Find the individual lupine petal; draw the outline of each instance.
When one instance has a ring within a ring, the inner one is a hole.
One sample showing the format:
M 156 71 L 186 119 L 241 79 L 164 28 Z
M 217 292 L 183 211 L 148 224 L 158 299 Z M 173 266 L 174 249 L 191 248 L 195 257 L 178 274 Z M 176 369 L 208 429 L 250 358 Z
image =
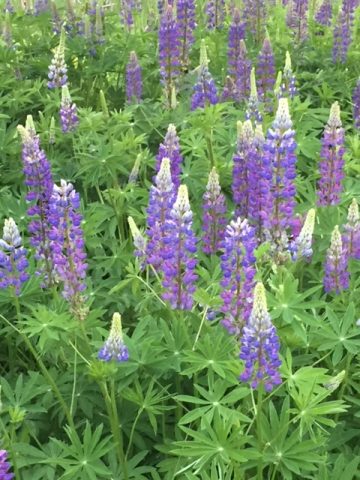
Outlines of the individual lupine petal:
M 142 91 L 142 79 L 141 68 L 136 54 L 133 50 L 130 54 L 129 62 L 127 63 L 126 70 L 126 97 L 128 103 L 138 103 L 141 101 Z
M 317 197 L 318 195 L 318 205 L 322 206 L 335 205 L 339 203 L 342 190 L 342 181 L 344 177 L 344 160 L 343 158 L 345 150 L 344 145 L 344 132 L 340 117 L 340 108 L 338 102 L 334 102 L 331 108 L 329 118 L 323 134 L 319 168 L 320 172 L 320 178 L 318 182 Z
M 299 43 L 305 40 L 307 36 L 308 32 L 308 0 L 293 0 L 288 4 L 287 19 L 287 25 L 293 30 L 296 42 Z
M 338 226 L 335 226 L 331 236 L 331 244 L 327 251 L 325 265 L 325 270 L 323 282 L 325 291 L 328 293 L 333 291 L 337 294 L 349 287 L 348 257 L 348 254 L 343 245 L 342 238 Z
M 11 467 L 9 462 L 8 461 L 8 454 L 6 450 L 0 450 L 0 479 L 3 480 L 12 480 L 15 476 L 11 473 L 9 471 Z
M 215 29 L 219 29 L 223 27 L 223 25 L 225 14 L 225 0 L 208 0 L 206 4 L 207 25 L 210 30 Z
M 289 96 L 290 98 L 294 98 L 294 97 L 297 93 L 296 83 L 296 79 L 294 74 L 292 70 L 291 58 L 289 53 L 287 50 L 286 55 L 285 64 L 284 68 L 283 77 L 284 83 L 283 83 L 281 91 L 283 96 Z
M 316 22 L 323 26 L 330 26 L 331 24 L 332 12 L 332 5 L 331 0 L 324 0 L 319 8 L 316 13 L 315 18 Z
M 247 120 L 254 120 L 255 124 L 262 122 L 262 115 L 260 111 L 260 104 L 257 92 L 255 72 L 254 66 L 251 70 L 250 79 L 250 95 L 248 101 L 246 112 L 245 116 Z
M 345 232 L 343 236 L 343 242 L 347 252 L 348 256 L 355 259 L 360 260 L 360 219 L 358 203 L 354 197 L 351 203 L 348 210 L 347 222 L 344 226 Z
M 128 349 L 124 342 L 123 337 L 122 329 L 121 316 L 117 311 L 113 315 L 109 337 L 105 342 L 102 348 L 99 350 L 98 357 L 100 360 L 107 361 L 115 360 L 118 362 L 123 362 L 129 360 L 129 354 Z
M 180 144 L 175 125 L 169 124 L 167 132 L 163 143 L 160 144 L 158 153 L 156 157 L 156 171 L 159 172 L 163 158 L 168 158 L 170 162 L 170 166 L 172 181 L 176 190 L 180 184 L 180 178 L 181 168 L 183 160 L 180 149 Z
M 221 193 L 221 189 L 219 181 L 219 177 L 214 166 L 210 173 L 205 193 L 203 197 L 203 249 L 206 254 L 214 254 L 219 250 L 221 241 L 223 240 L 226 222 L 225 214 L 226 212 L 226 203 L 224 195 Z
M 177 20 L 179 28 L 181 57 L 181 63 L 184 68 L 187 68 L 189 61 L 189 52 L 191 47 L 194 42 L 194 30 L 196 25 L 195 20 L 195 4 L 194 0 L 178 0 L 177 5 Z
M 353 92 L 353 115 L 355 128 L 359 129 L 360 131 L 360 77 L 357 82 L 356 86 Z
M 55 50 L 54 56 L 49 67 L 48 80 L 48 88 L 52 89 L 66 85 L 68 80 L 67 75 L 67 67 L 65 61 L 65 31 L 66 30 L 62 29 L 60 37 L 60 41 L 58 45 Z
M 63 297 L 69 302 L 72 313 L 80 320 L 84 319 L 87 313 L 87 309 L 85 306 L 85 298 L 83 293 L 86 288 L 85 280 L 87 267 L 86 260 L 85 245 L 83 233 L 81 226 L 82 216 L 79 212 L 80 208 L 80 198 L 78 193 L 74 189 L 72 184 L 61 179 L 60 186 L 54 185 L 51 197 L 49 203 L 49 211 L 48 220 L 52 228 L 49 235 L 51 242 L 50 246 L 53 254 L 54 267 L 59 280 L 63 283 Z
M 333 61 L 336 62 L 345 63 L 346 61 L 348 50 L 352 40 L 352 31 L 354 24 L 354 14 L 357 4 L 357 0 L 343 0 L 342 7 L 340 11 L 339 15 L 335 24 L 334 33 L 333 56 Z
M 195 283 L 197 276 L 194 271 L 197 264 L 197 260 L 195 255 L 197 250 L 196 245 L 197 240 L 192 229 L 192 212 L 190 207 L 187 188 L 185 185 L 180 185 L 177 197 L 169 216 L 165 223 L 164 230 L 164 241 L 165 247 L 163 251 L 163 257 L 164 261 L 162 267 L 164 277 L 163 282 L 164 289 L 163 298 L 169 302 L 173 309 L 190 310 L 193 304 L 193 295 L 195 291 Z
M 223 303 L 221 310 L 224 314 L 224 318 L 222 323 L 228 331 L 232 334 L 240 335 L 251 311 L 252 305 L 252 291 L 254 286 L 255 266 L 255 260 L 254 253 L 256 242 L 254 235 L 254 229 L 249 224 L 247 220 L 242 220 L 239 216 L 235 221 L 231 221 L 226 229 L 224 239 L 222 243 L 222 248 L 224 252 L 221 257 L 222 280 L 221 283 L 221 296 Z
M 266 23 L 266 17 L 267 11 L 264 0 L 244 0 L 243 4 L 244 6 L 244 15 L 246 23 L 246 29 L 251 33 L 259 44 L 263 36 L 264 26 Z
M 303 258 L 309 262 L 313 254 L 312 243 L 315 224 L 315 209 L 310 209 L 307 214 L 305 221 L 300 233 L 297 237 L 294 242 L 293 249 L 293 259 L 296 260 Z
M 191 101 L 191 109 L 194 110 L 198 108 L 204 108 L 208 105 L 213 105 L 218 103 L 217 90 L 212 76 L 208 68 L 208 61 L 207 57 L 205 41 L 203 39 L 201 43 L 200 54 L 200 62 L 198 74 L 198 79 L 196 83 L 193 88 L 193 93 Z
M 74 132 L 78 125 L 79 121 L 77 113 L 77 108 L 76 104 L 72 100 L 67 85 L 62 86 L 62 95 L 60 111 L 60 120 L 62 128 L 63 133 Z
M 9 218 L 10 219 L 5 219 L 2 239 L 0 239 L 0 288 L 12 287 L 17 295 L 19 295 L 22 284 L 28 280 L 29 276 L 26 271 L 28 266 L 28 262 L 26 257 L 27 253 L 26 249 L 22 247 L 22 243 L 19 231 L 17 226 L 13 219 Z
M 258 90 L 260 99 L 265 103 L 268 111 L 271 111 L 272 107 L 271 96 L 272 96 L 275 82 L 275 65 L 274 56 L 269 36 L 267 35 L 264 40 L 262 48 L 258 56 L 257 67 L 256 71 L 257 83 L 257 90 Z
M 155 178 L 155 185 L 151 186 L 149 197 L 149 203 L 147 211 L 147 234 L 148 238 L 147 249 L 147 262 L 157 268 L 161 266 L 163 262 L 162 253 L 164 249 L 165 233 L 165 223 L 170 217 L 170 213 L 175 200 L 175 191 L 171 176 L 170 167 L 170 162 L 169 158 L 163 158 L 160 169 Z
M 140 259 L 142 263 L 145 259 L 146 255 L 146 238 L 142 235 L 135 222 L 131 216 L 128 217 L 128 222 L 133 239 L 134 246 L 135 248 L 134 255 Z
M 245 368 L 239 379 L 245 382 L 250 382 L 252 388 L 256 388 L 262 384 L 266 391 L 270 391 L 277 385 L 281 384 L 281 378 L 279 372 L 281 361 L 279 357 L 280 344 L 276 330 L 272 323 L 270 315 L 268 311 L 265 292 L 265 289 L 262 283 L 257 283 L 254 290 L 254 294 L 253 307 L 248 321 L 244 328 L 241 343 L 241 348 L 239 357 L 244 361 Z

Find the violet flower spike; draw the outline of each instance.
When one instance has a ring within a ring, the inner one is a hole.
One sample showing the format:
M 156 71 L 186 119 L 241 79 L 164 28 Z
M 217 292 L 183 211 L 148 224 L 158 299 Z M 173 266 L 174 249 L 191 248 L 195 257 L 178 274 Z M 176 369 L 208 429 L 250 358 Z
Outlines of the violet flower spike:
M 48 11 L 49 9 L 49 1 L 47 0 L 35 0 L 34 5 L 34 15 L 37 16 Z
M 156 157 L 156 171 L 159 172 L 163 158 L 168 158 L 170 162 L 170 166 L 172 181 L 176 190 L 180 184 L 180 179 L 181 167 L 183 162 L 183 158 L 180 149 L 180 144 L 175 125 L 169 124 L 167 132 L 164 139 L 164 142 L 160 144 L 158 153 Z
M 292 0 L 289 3 L 287 13 L 287 19 L 286 17 L 287 24 L 293 31 L 295 39 L 297 43 L 303 42 L 306 38 L 308 33 L 308 0 Z
M 331 0 L 324 0 L 318 9 L 315 16 L 315 21 L 319 24 L 325 27 L 327 27 L 331 26 L 332 12 L 332 4 Z
M 142 77 L 141 68 L 136 54 L 133 50 L 130 54 L 129 61 L 126 67 L 126 99 L 129 104 L 134 103 L 136 104 L 141 102 L 142 92 Z
M 279 355 L 280 345 L 278 336 L 268 311 L 265 292 L 265 289 L 262 283 L 257 283 L 254 290 L 254 297 L 253 306 L 250 317 L 244 328 L 241 343 L 241 348 L 239 357 L 244 361 L 245 368 L 240 377 L 240 381 L 249 382 L 251 386 L 254 390 L 262 384 L 267 392 L 271 391 L 277 385 L 281 384 L 281 378 L 279 373 L 279 369 L 281 362 Z
M 337 295 L 342 291 L 349 288 L 348 256 L 347 248 L 344 248 L 341 235 L 338 226 L 335 226 L 331 236 L 331 242 L 326 255 L 324 279 L 323 280 L 325 292 L 329 293 L 334 291 Z
M 360 222 L 359 207 L 358 203 L 354 197 L 351 203 L 348 210 L 347 222 L 344 226 L 345 232 L 343 236 L 343 242 L 347 252 L 348 257 L 353 259 L 360 260 Z
M 264 26 L 266 23 L 267 8 L 266 10 L 265 0 L 244 0 L 243 4 L 244 6 L 244 16 L 246 23 L 246 27 L 248 31 L 252 34 L 258 44 L 260 44 L 264 31 Z
M 248 98 L 250 91 L 250 82 L 251 62 L 248 60 L 246 47 L 244 42 L 245 32 L 245 26 L 241 19 L 239 10 L 235 8 L 233 17 L 233 21 L 229 28 L 228 45 L 228 73 L 233 82 L 234 87 L 232 93 L 233 100 L 238 101 L 239 102 Z
M 59 35 L 61 34 L 63 22 L 60 16 L 55 3 L 54 1 L 51 1 L 51 6 L 52 22 L 52 30 L 54 34 Z
M 163 275 L 163 286 L 165 290 L 163 294 L 163 299 L 169 302 L 172 308 L 183 310 L 191 310 L 193 303 L 193 295 L 195 291 L 195 283 L 197 276 L 194 270 L 197 264 L 196 253 L 197 250 L 196 245 L 197 240 L 192 229 L 192 212 L 190 207 L 187 188 L 185 185 L 180 185 L 177 197 L 169 216 L 165 223 L 165 234 L 164 239 L 165 247 L 163 251 L 163 257 L 164 261 L 162 265 Z
M 357 6 L 357 0 L 343 0 L 342 7 L 339 14 L 335 24 L 334 31 L 333 58 L 334 63 L 345 63 L 346 61 L 349 48 L 352 41 L 352 32 L 354 25 L 354 13 Z
M 14 474 L 10 473 L 9 471 L 11 467 L 11 466 L 8 460 L 8 452 L 5 450 L 0 450 L 0 479 L 3 480 L 11 480 L 14 478 Z
M 60 41 L 58 45 L 55 50 L 54 56 L 49 67 L 48 80 L 48 88 L 52 89 L 61 87 L 67 84 L 68 77 L 67 76 L 67 67 L 65 61 L 65 31 L 66 30 L 62 29 L 60 37 Z
M 140 259 L 141 266 L 143 266 L 145 262 L 146 256 L 146 250 L 147 244 L 145 236 L 141 233 L 136 224 L 134 220 L 130 215 L 128 218 L 128 222 L 131 233 L 132 234 L 133 242 L 135 248 L 134 255 Z
M 177 19 L 179 31 L 180 38 L 181 62 L 182 67 L 186 69 L 189 63 L 189 53 L 190 49 L 194 42 L 194 32 L 196 24 L 195 21 L 195 4 L 194 0 L 178 0 L 177 5 Z
M 102 348 L 99 350 L 98 355 L 99 360 L 108 362 L 114 360 L 120 362 L 128 361 L 129 357 L 128 349 L 124 342 L 122 328 L 121 315 L 117 312 L 113 314 L 111 326 L 109 335 Z
M 320 161 L 319 165 L 320 177 L 317 190 L 318 202 L 319 206 L 337 205 L 340 201 L 340 196 L 343 188 L 342 183 L 344 176 L 344 154 L 345 150 L 344 145 L 345 140 L 340 115 L 340 108 L 337 101 L 332 106 L 330 112 L 329 119 L 325 127 L 322 142 L 322 146 L 320 154 Z
M 261 100 L 265 105 L 267 111 L 272 111 L 272 101 L 271 97 L 273 93 L 275 82 L 275 63 L 274 56 L 269 36 L 266 36 L 263 43 L 262 49 L 259 54 L 258 57 L 256 73 L 257 83 L 257 89 Z
M 225 215 L 226 211 L 226 201 L 224 196 L 221 192 L 221 189 L 219 181 L 219 177 L 214 166 L 209 175 L 206 191 L 203 197 L 203 251 L 208 254 L 215 254 L 219 249 L 224 236 L 226 221 Z
M 224 252 L 221 257 L 221 268 L 223 276 L 221 282 L 221 296 L 223 303 L 221 310 L 224 314 L 223 324 L 230 334 L 240 335 L 249 317 L 252 306 L 252 291 L 254 286 L 255 268 L 255 261 L 254 252 L 256 245 L 256 240 L 254 234 L 254 229 L 249 224 L 247 220 L 242 220 L 239 216 L 235 221 L 231 221 L 226 229 L 224 239 L 221 246 Z
M 74 132 L 77 128 L 79 121 L 77 111 L 77 107 L 75 103 L 73 103 L 67 86 L 66 85 L 62 87 L 62 95 L 60 111 L 60 121 L 62 128 L 62 132 L 65 133 Z
M 9 287 L 13 288 L 16 295 L 19 295 L 22 284 L 28 280 L 29 276 L 27 272 L 28 264 L 27 257 L 27 250 L 22 246 L 22 242 L 18 228 L 12 217 L 8 219 L 5 219 L 2 239 L 0 239 L 0 288 L 5 288 Z
M 353 113 L 354 125 L 356 129 L 360 130 L 360 77 L 357 82 L 356 86 L 353 92 L 353 98 L 352 96 L 353 104 Z
M 200 63 L 198 73 L 198 79 L 193 88 L 193 94 L 191 100 L 191 110 L 194 110 L 198 108 L 204 108 L 210 105 L 214 105 L 218 103 L 218 99 L 216 86 L 213 78 L 208 68 L 208 60 L 206 50 L 206 46 L 204 40 L 202 40 L 200 52 Z
M 296 80 L 295 76 L 292 70 L 291 58 L 289 53 L 287 50 L 286 55 L 284 70 L 282 78 L 285 82 L 281 84 L 280 90 L 281 92 L 281 96 L 285 97 L 287 96 L 293 99 L 297 95 Z
M 5 16 L 5 20 L 2 27 L 2 38 L 4 42 L 9 49 L 13 49 L 14 47 L 13 37 L 12 32 L 12 28 L 10 15 L 8 11 L 6 11 Z
M 206 8 L 205 9 L 207 17 L 207 25 L 209 30 L 218 29 L 222 29 L 225 15 L 225 0 L 208 0 L 206 4 Z
M 262 122 L 262 115 L 260 111 L 260 104 L 257 92 L 255 72 L 255 68 L 252 67 L 250 77 L 250 95 L 248 101 L 245 117 L 248 120 L 254 120 L 255 124 Z
M 308 262 L 311 260 L 313 253 L 312 245 L 314 228 L 315 226 L 315 209 L 310 209 L 307 214 L 304 224 L 299 234 L 293 243 L 292 250 L 293 260 L 297 260 L 304 259 Z

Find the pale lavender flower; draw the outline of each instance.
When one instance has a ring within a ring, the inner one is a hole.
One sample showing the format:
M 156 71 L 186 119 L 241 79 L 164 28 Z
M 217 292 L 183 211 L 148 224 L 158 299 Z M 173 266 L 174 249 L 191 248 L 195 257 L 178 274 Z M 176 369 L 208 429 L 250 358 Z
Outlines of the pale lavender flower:
M 123 338 L 121 316 L 118 312 L 113 314 L 110 332 L 108 339 L 105 342 L 103 346 L 98 353 L 98 358 L 103 361 L 110 362 L 108 361 L 114 360 L 118 362 L 123 362 L 129 360 L 129 354 L 128 349 L 124 342 Z
M 66 85 L 62 87 L 62 97 L 60 111 L 60 120 L 62 128 L 63 133 L 74 132 L 78 125 L 79 121 L 77 113 L 77 106 L 72 100 L 67 86 Z
M 65 61 L 65 33 L 64 28 L 61 33 L 59 45 L 56 47 L 55 51 L 54 56 L 49 67 L 48 80 L 48 88 L 52 89 L 66 85 L 68 80 L 67 75 L 67 67 Z
M 346 248 L 347 254 L 349 258 L 353 258 L 360 261 L 360 219 L 358 203 L 354 197 L 351 203 L 348 210 L 347 222 L 344 226 L 345 234 L 344 232 L 343 239 L 344 247 Z
M 126 98 L 128 103 L 140 103 L 142 94 L 142 79 L 141 68 L 135 51 L 131 51 L 129 61 L 127 64 L 126 69 Z
M 303 258 L 307 261 L 310 261 L 313 254 L 312 243 L 313 239 L 313 235 L 315 224 L 315 209 L 310 209 L 307 214 L 304 224 L 299 234 L 293 243 L 292 247 L 292 251 L 293 259 L 296 260 Z
M 338 226 L 335 226 L 331 236 L 331 243 L 326 255 L 324 279 L 323 280 L 325 292 L 334 292 L 338 294 L 342 291 L 348 289 L 349 285 L 348 258 L 348 251 L 344 248 L 340 232 Z
M 360 77 L 357 82 L 356 86 L 353 92 L 353 115 L 355 128 L 359 129 L 360 131 Z
M 159 145 L 159 149 L 158 153 L 156 157 L 156 172 L 159 172 L 163 158 L 168 158 L 170 162 L 170 166 L 172 181 L 176 189 L 179 187 L 180 183 L 181 165 L 182 167 L 183 158 L 180 149 L 180 144 L 175 125 L 169 123 L 168 129 L 163 142 Z

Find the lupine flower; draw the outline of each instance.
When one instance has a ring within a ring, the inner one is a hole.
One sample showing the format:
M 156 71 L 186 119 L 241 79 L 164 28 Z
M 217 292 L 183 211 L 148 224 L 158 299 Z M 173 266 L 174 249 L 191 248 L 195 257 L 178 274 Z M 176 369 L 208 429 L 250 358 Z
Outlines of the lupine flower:
M 247 30 L 251 32 L 255 38 L 259 44 L 263 35 L 264 27 L 266 23 L 266 8 L 264 0 L 244 0 L 244 14 L 246 25 Z
M 310 209 L 307 214 L 304 224 L 292 247 L 293 252 L 293 259 L 296 260 L 303 258 L 307 261 L 310 261 L 313 254 L 312 245 L 313 235 L 315 224 L 315 209 Z
M 74 8 L 73 0 L 66 0 L 66 21 L 64 27 L 65 31 L 71 36 L 74 32 L 76 28 L 76 16 Z
M 163 285 L 165 291 L 163 294 L 163 299 L 168 301 L 173 309 L 190 310 L 193 304 L 193 294 L 195 290 L 195 283 L 197 276 L 194 271 L 197 264 L 197 260 L 195 256 L 197 250 L 196 245 L 196 238 L 192 229 L 192 212 L 190 207 L 187 188 L 184 184 L 179 187 L 177 198 L 170 213 L 169 218 L 165 221 L 164 232 L 164 241 L 165 247 L 163 251 L 163 260 L 162 269 L 164 274 Z
M 250 94 L 251 63 L 247 56 L 247 51 L 246 46 L 244 40 L 240 40 L 239 54 L 236 60 L 236 71 L 234 70 L 236 89 L 236 97 L 237 101 L 247 100 Z
M 142 157 L 142 155 L 143 154 L 139 153 L 136 158 L 132 169 L 129 176 L 128 180 L 128 184 L 134 184 L 137 182 L 139 174 Z
M 254 120 L 255 124 L 262 122 L 262 115 L 260 111 L 260 104 L 257 92 L 255 72 L 255 68 L 252 68 L 250 76 L 250 95 L 248 101 L 247 108 L 245 116 L 247 120 Z
M 170 104 L 172 87 L 180 73 L 180 49 L 181 45 L 179 27 L 173 13 L 173 7 L 168 4 L 160 19 L 159 38 L 159 51 L 160 73 L 165 90 L 165 97 L 168 104 Z
M 15 476 L 11 473 L 9 471 L 11 467 L 9 462 L 8 461 L 8 454 L 6 450 L 0 450 L 0 479 L 3 480 L 12 480 Z
M 215 29 L 223 28 L 223 24 L 225 15 L 225 0 L 208 0 L 206 5 L 207 25 L 210 30 Z
M 277 75 L 274 87 L 274 94 L 277 99 L 287 96 L 286 87 L 284 83 L 283 82 L 282 76 L 282 72 L 281 70 L 277 72 Z
M 245 362 L 245 368 L 239 379 L 245 382 L 250 382 L 251 387 L 255 389 L 260 385 L 263 385 L 266 391 L 271 391 L 277 385 L 281 384 L 281 378 L 279 373 L 279 369 L 281 362 L 279 355 L 280 344 L 278 336 L 268 311 L 264 286 L 262 283 L 257 283 L 254 290 L 254 297 L 253 306 L 250 317 L 244 328 L 241 343 L 241 349 L 239 357 Z
M 347 252 L 348 257 L 360 260 L 360 222 L 359 207 L 357 202 L 355 198 L 354 198 L 351 203 L 348 210 L 347 223 L 344 225 L 345 233 L 343 236 L 343 242 Z
M 170 166 L 172 181 L 176 190 L 180 184 L 180 179 L 181 167 L 183 160 L 180 149 L 180 144 L 175 125 L 169 124 L 167 132 L 163 143 L 160 144 L 158 153 L 156 157 L 156 171 L 159 172 L 163 158 L 168 158 L 170 162 Z
M 10 0 L 6 0 L 5 2 L 4 13 L 14 13 L 14 8 L 12 4 L 12 1 Z
M 282 96 L 289 96 L 292 100 L 297 93 L 296 83 L 296 79 L 294 74 L 292 70 L 291 58 L 289 53 L 287 50 L 286 55 L 285 64 L 284 68 L 283 77 L 284 82 L 281 89 Z
M 331 24 L 332 12 L 332 4 L 331 0 L 324 0 L 321 5 L 319 9 L 317 11 L 315 17 L 316 22 L 323 26 L 330 26 Z
M 338 295 L 342 290 L 346 290 L 349 286 L 348 257 L 346 249 L 343 245 L 342 238 L 338 226 L 335 226 L 331 236 L 331 244 L 327 251 L 325 265 L 325 272 L 323 281 L 325 292 L 329 293 L 333 291 Z
M 54 56 L 49 67 L 48 80 L 48 88 L 52 89 L 66 85 L 68 80 L 67 75 L 67 67 L 65 61 L 65 31 L 62 29 L 59 45 L 56 47 Z
M 80 206 L 80 198 L 78 194 L 71 183 L 61 180 L 60 186 L 54 185 L 49 204 L 49 214 L 48 219 L 51 226 L 50 236 L 51 242 L 51 248 L 53 255 L 54 267 L 58 278 L 63 284 L 63 296 L 69 303 L 72 311 L 79 320 L 83 320 L 86 315 L 87 311 L 84 305 L 85 300 L 83 293 L 86 287 L 85 281 L 87 268 L 84 244 L 83 232 L 81 227 L 82 217 L 79 212 Z
M 18 296 L 20 292 L 21 285 L 28 280 L 29 276 L 26 271 L 28 266 L 28 262 L 26 257 L 27 253 L 26 249 L 22 247 L 22 243 L 19 231 L 17 226 L 13 219 L 11 218 L 5 220 L 2 239 L 0 239 L 0 288 L 12 287 Z
M 62 25 L 63 23 L 57 9 L 56 5 L 54 1 L 51 1 L 51 6 L 52 22 L 52 30 L 56 35 L 60 35 L 62 29 Z
M 141 68 L 136 54 L 133 50 L 130 54 L 129 62 L 127 63 L 126 70 L 126 97 L 128 103 L 138 103 L 141 101 L 142 91 L 142 79 Z
M 255 264 L 254 250 L 256 245 L 256 241 L 254 235 L 254 230 L 249 224 L 247 220 L 241 220 L 239 216 L 235 221 L 231 221 L 226 229 L 224 239 L 222 243 L 222 248 L 224 252 L 221 258 L 221 266 L 223 277 L 221 283 L 222 290 L 221 295 L 223 303 L 221 310 L 224 314 L 223 324 L 230 334 L 240 335 L 249 317 L 252 306 L 252 291 L 254 286 Z
M 14 47 L 13 43 L 12 28 L 11 24 L 10 15 L 8 11 L 6 11 L 5 16 L 5 20 L 2 26 L 2 36 L 3 40 L 8 48 L 10 49 Z
M 217 91 L 215 83 L 213 78 L 208 68 L 208 61 L 206 51 L 206 47 L 203 39 L 201 44 L 200 59 L 200 63 L 198 73 L 198 79 L 193 88 L 193 93 L 191 101 L 191 110 L 194 110 L 198 108 L 205 108 L 205 106 L 212 105 L 218 103 Z
M 233 95 L 233 99 L 239 102 L 248 98 L 250 91 L 250 82 L 251 62 L 248 60 L 246 47 L 244 41 L 244 24 L 241 20 L 239 10 L 235 7 L 233 18 L 233 22 L 230 26 L 229 30 L 228 45 L 228 72 L 234 84 Z
M 226 222 L 225 214 L 226 212 L 226 201 L 224 196 L 221 192 L 221 188 L 219 182 L 219 177 L 214 166 L 210 173 L 205 193 L 203 197 L 203 249 L 206 254 L 214 254 L 219 250 L 221 241 L 223 240 Z
M 195 4 L 194 0 L 178 0 L 177 5 L 177 19 L 180 37 L 181 63 L 184 68 L 187 68 L 189 61 L 189 52 L 191 47 L 194 42 L 194 34 L 193 34 L 195 27 Z
M 56 132 L 55 123 L 55 119 L 52 115 L 50 122 L 49 133 L 49 143 L 50 145 L 55 144 L 56 140 Z
M 357 82 L 357 84 L 353 92 L 353 115 L 355 128 L 359 129 L 360 131 L 360 77 Z
M 43 150 L 41 150 L 39 137 L 36 134 L 34 125 L 30 115 L 27 120 L 26 127 L 19 126 L 18 129 L 22 139 L 22 151 L 23 171 L 25 175 L 25 185 L 30 187 L 25 199 L 32 204 L 28 209 L 28 214 L 32 219 L 29 224 L 28 229 L 31 236 L 30 243 L 36 250 L 35 259 L 41 262 L 40 270 L 46 274 L 45 280 L 48 285 L 52 284 L 53 267 L 49 241 L 49 226 L 48 222 L 49 202 L 52 193 L 53 183 L 50 165 Z
M 318 199 L 318 205 L 322 206 L 335 205 L 339 203 L 342 190 L 342 181 L 344 177 L 344 132 L 340 117 L 340 108 L 338 102 L 334 102 L 330 111 L 329 119 L 325 128 L 322 140 L 322 146 L 320 154 L 320 165 L 319 163 L 320 176 L 317 193 Z
M 95 35 L 95 43 L 99 45 L 103 45 L 105 42 L 104 30 L 103 23 L 103 16 L 102 7 L 99 5 L 97 5 L 96 12 L 95 23 L 95 27 L 94 31 Z
M 128 349 L 124 342 L 122 330 L 121 315 L 117 312 L 113 314 L 110 332 L 108 339 L 105 342 L 102 348 L 99 350 L 98 357 L 101 360 L 108 362 L 112 360 L 116 360 L 118 362 L 123 362 L 129 360 L 129 354 Z
M 352 40 L 352 31 L 354 24 L 354 15 L 355 9 L 357 5 L 357 0 L 343 0 L 342 7 L 339 15 L 335 24 L 334 33 L 333 56 L 333 61 L 336 62 L 345 63 L 347 56 L 348 50 Z
M 259 54 L 257 64 L 256 74 L 257 80 L 257 87 L 259 94 L 260 98 L 266 105 L 267 110 L 270 111 L 272 110 L 271 100 L 271 96 L 273 92 L 275 81 L 275 65 L 274 56 L 269 36 L 266 36 L 263 43 L 262 49 Z
M 35 0 L 34 5 L 34 15 L 37 16 L 43 13 L 48 11 L 49 7 L 49 1 L 47 0 Z
M 163 158 L 160 169 L 155 178 L 155 185 L 151 186 L 149 197 L 149 203 L 147 211 L 147 234 L 148 238 L 147 251 L 147 262 L 157 268 L 163 263 L 162 253 L 164 249 L 165 225 L 166 221 L 170 218 L 170 213 L 175 200 L 175 191 L 171 176 L 170 166 L 170 162 L 169 158 Z
M 288 4 L 287 19 L 287 25 L 292 29 L 297 43 L 304 41 L 307 36 L 308 30 L 308 0 L 293 0 Z
M 235 95 L 236 88 L 233 79 L 229 76 L 228 75 L 225 79 L 223 90 L 221 96 L 221 102 L 231 101 L 234 99 Z
M 135 222 L 131 216 L 128 217 L 128 222 L 129 226 L 133 239 L 134 246 L 135 248 L 134 255 L 139 258 L 142 264 L 143 264 L 144 261 L 146 256 L 146 238 L 142 235 Z
M 135 1 L 133 0 L 122 0 L 120 3 L 120 18 L 122 22 L 123 25 L 129 30 L 130 30 L 134 23 L 134 19 L 133 14 L 136 9 L 137 9 L 137 5 Z
M 75 103 L 73 103 L 67 86 L 65 84 L 62 88 L 62 95 L 60 111 L 60 120 L 62 128 L 63 133 L 74 132 L 78 125 L 79 121 L 77 113 L 77 107 Z

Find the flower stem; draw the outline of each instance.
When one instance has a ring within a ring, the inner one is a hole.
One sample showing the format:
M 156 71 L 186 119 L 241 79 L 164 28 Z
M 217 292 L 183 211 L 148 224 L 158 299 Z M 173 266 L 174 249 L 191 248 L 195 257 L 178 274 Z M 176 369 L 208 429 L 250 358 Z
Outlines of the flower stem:
M 259 448 L 262 452 L 263 445 L 262 436 L 262 423 L 261 425 L 262 417 L 263 392 L 263 387 L 261 384 L 258 388 L 257 404 L 256 415 L 256 427 L 257 437 Z M 262 454 L 258 461 L 257 472 L 257 480 L 263 480 L 263 457 Z

